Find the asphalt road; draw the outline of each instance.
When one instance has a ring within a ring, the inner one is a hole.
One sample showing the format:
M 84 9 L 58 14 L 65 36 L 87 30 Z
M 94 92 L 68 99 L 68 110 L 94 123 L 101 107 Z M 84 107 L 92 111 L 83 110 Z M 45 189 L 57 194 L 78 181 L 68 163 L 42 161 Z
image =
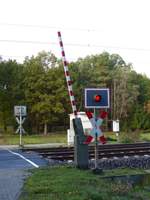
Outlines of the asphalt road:
M 23 186 L 24 181 L 29 174 L 28 169 L 32 169 L 41 167 L 47 165 L 47 162 L 36 153 L 31 152 L 27 153 L 16 149 L 10 150 L 12 149 L 4 148 L 0 147 L 0 200 L 17 200 L 21 192 L 21 190 Z

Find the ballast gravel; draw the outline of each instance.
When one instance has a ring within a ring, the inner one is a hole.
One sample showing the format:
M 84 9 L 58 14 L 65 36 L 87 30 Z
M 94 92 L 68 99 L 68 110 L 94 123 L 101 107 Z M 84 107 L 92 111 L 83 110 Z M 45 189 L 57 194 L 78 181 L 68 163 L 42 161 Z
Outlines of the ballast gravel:
M 131 168 L 135 168 L 150 169 L 150 155 L 146 155 L 142 156 L 131 156 L 119 157 L 107 158 L 103 158 L 98 160 L 98 168 L 104 169 L 108 170 L 106 169 L 124 168 L 126 167 Z M 51 166 L 62 165 L 66 164 L 74 166 L 74 162 L 70 160 L 71 161 L 63 161 L 48 159 L 49 165 Z M 89 168 L 94 168 L 95 164 L 94 158 L 93 160 L 89 160 Z

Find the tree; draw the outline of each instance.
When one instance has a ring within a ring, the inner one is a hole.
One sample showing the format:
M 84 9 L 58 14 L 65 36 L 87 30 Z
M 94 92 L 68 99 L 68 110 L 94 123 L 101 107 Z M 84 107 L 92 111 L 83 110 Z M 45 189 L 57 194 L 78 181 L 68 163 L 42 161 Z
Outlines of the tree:
M 3 123 L 4 130 L 7 131 L 7 125 L 12 123 L 14 119 L 13 108 L 14 110 L 14 105 L 18 103 L 22 98 L 23 96 L 23 92 L 21 88 L 23 76 L 23 72 L 22 74 L 23 69 L 22 65 L 17 64 L 16 61 L 8 60 L 10 61 L 1 61 L 0 64 L 0 105 L 0 116 L 1 120 Z
M 30 120 L 33 116 L 34 118 L 34 124 L 36 128 L 36 132 L 40 132 L 40 125 L 44 126 L 44 134 L 47 134 L 48 126 L 48 124 L 51 125 L 55 122 L 61 119 L 60 115 L 64 115 L 65 111 L 66 95 L 64 83 L 65 78 L 64 80 L 62 69 L 61 70 L 59 66 L 58 68 L 58 63 L 56 61 L 54 66 L 54 62 L 50 67 L 49 63 L 51 63 L 51 59 L 47 56 L 52 55 L 50 54 L 45 55 L 45 53 L 40 53 L 36 56 L 38 57 L 33 57 L 30 59 L 26 60 L 24 64 L 25 66 L 25 77 L 24 81 L 25 89 L 25 94 L 26 100 L 29 110 L 30 116 Z M 53 55 L 52 57 L 52 61 L 54 59 Z
M 113 82 L 113 119 L 120 119 L 127 118 L 129 113 L 131 109 L 135 103 L 139 94 L 138 89 L 138 85 L 136 84 L 131 83 L 130 77 L 131 73 L 131 68 L 126 66 L 125 68 L 121 68 L 117 69 L 114 71 Z

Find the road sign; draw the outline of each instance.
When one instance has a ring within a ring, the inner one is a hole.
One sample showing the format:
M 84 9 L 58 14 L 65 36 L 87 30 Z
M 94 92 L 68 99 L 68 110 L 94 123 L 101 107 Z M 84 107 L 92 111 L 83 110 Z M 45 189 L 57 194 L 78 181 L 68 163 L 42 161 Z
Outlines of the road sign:
M 85 108 L 108 108 L 110 107 L 109 96 L 109 89 L 107 88 L 85 88 Z
M 21 116 L 19 115 L 23 116 L 26 116 L 27 115 L 27 111 L 26 106 L 14 106 L 14 112 L 15 116 Z
M 85 144 L 89 144 L 93 139 L 97 137 L 102 144 L 105 144 L 106 142 L 106 140 L 100 128 L 101 125 L 104 119 L 107 115 L 107 114 L 108 113 L 103 111 L 98 118 L 95 118 L 93 114 L 94 113 L 92 113 L 89 111 L 86 112 L 86 113 L 91 123 L 92 127 L 90 134 L 87 138 L 85 142 L 83 143 Z
M 17 128 L 16 133 L 19 133 L 20 135 L 20 146 L 22 146 L 22 133 L 25 133 L 25 131 L 22 126 L 22 124 L 23 124 L 25 120 L 25 116 L 27 115 L 26 106 L 14 106 L 14 113 L 16 117 L 16 120 L 19 125 L 18 130 Z

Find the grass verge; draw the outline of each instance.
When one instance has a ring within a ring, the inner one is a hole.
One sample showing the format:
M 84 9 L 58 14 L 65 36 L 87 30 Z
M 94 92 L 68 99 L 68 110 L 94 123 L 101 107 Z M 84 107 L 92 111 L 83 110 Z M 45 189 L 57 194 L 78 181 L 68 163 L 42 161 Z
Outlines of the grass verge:
M 38 144 L 55 143 L 67 143 L 67 134 L 64 130 L 64 132 L 58 133 L 51 133 L 45 136 L 43 135 L 23 135 L 22 138 L 22 142 L 24 145 L 29 144 Z M 2 134 L 4 135 L 0 135 L 0 145 L 18 145 L 19 143 L 19 134 L 10 134 L 12 135 Z M 110 144 L 121 142 L 121 138 L 124 133 L 121 133 L 119 134 L 119 138 L 117 138 L 115 133 L 111 132 L 106 132 L 105 135 L 107 139 L 107 143 Z M 141 133 L 140 136 L 139 141 L 143 142 L 146 141 L 150 141 L 150 133 Z M 126 141 L 127 143 L 129 142 L 127 141 Z
M 67 143 L 67 137 L 65 133 L 53 133 L 45 136 L 43 135 L 23 135 L 22 138 L 22 142 L 24 145 L 27 144 L 38 144 L 55 143 Z M 6 135 L 0 136 L 0 145 L 18 145 L 19 143 L 19 134 L 17 135 Z
M 123 169 L 115 170 L 109 170 L 105 171 L 103 175 L 95 175 L 89 170 L 82 170 L 76 169 L 72 167 L 62 166 L 57 167 L 52 167 L 40 169 L 32 171 L 32 175 L 27 180 L 24 186 L 23 192 L 19 200 L 138 200 L 136 199 L 143 200 L 150 199 L 150 192 L 144 186 L 142 187 L 137 186 L 135 187 L 129 184 L 115 183 L 111 182 L 107 179 L 102 178 L 106 176 L 117 175 L 138 174 L 144 173 L 144 170 Z

